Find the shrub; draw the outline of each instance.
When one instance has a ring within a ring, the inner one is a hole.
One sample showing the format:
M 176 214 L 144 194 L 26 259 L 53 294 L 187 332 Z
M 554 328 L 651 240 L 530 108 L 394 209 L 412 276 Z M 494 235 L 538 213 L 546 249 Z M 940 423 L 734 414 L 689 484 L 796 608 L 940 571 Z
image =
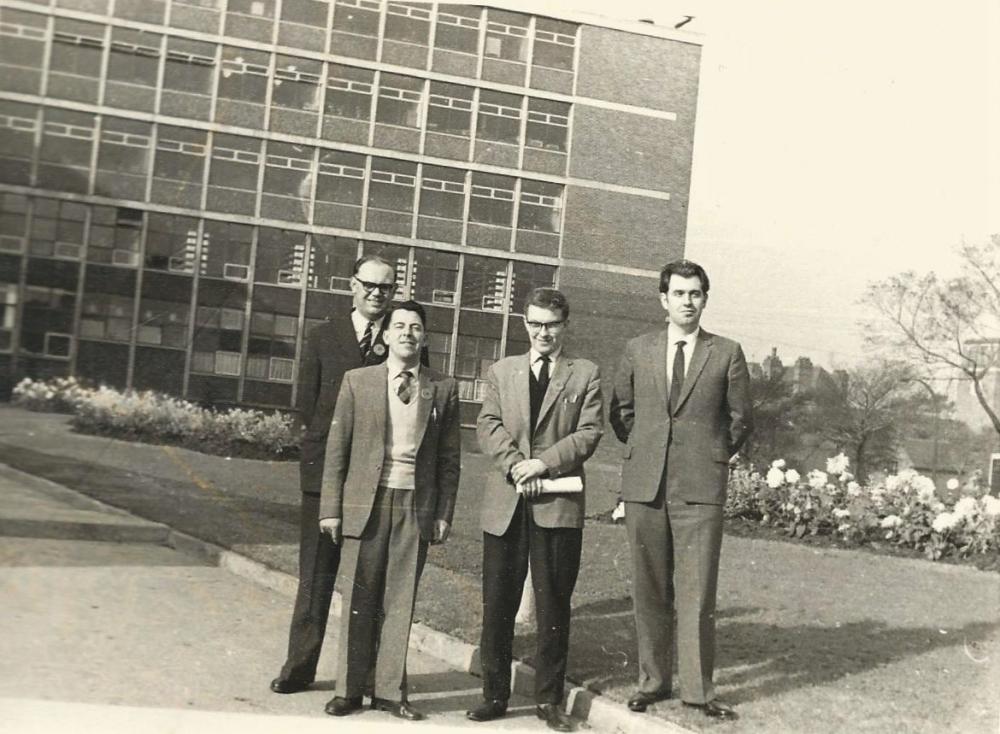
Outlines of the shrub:
M 74 377 L 61 377 L 46 381 L 36 381 L 25 376 L 14 388 L 12 394 L 12 403 L 29 410 L 41 412 L 74 413 L 80 403 L 91 396 L 94 390 L 81 383 Z

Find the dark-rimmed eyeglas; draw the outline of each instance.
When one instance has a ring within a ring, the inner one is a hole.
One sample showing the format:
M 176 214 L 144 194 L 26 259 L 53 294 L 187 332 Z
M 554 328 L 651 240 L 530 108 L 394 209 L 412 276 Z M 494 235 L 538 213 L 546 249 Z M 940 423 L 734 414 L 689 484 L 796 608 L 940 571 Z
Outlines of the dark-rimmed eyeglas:
M 380 294 L 386 295 L 392 292 L 396 285 L 395 283 L 376 283 L 362 280 L 354 276 L 354 280 L 358 282 L 367 293 L 371 293 L 376 290 L 378 290 Z
M 551 332 L 560 329 L 564 324 L 566 320 L 559 320 L 557 321 L 540 322 L 538 321 L 527 321 L 525 322 L 529 330 L 534 331 L 540 331 L 544 328 Z

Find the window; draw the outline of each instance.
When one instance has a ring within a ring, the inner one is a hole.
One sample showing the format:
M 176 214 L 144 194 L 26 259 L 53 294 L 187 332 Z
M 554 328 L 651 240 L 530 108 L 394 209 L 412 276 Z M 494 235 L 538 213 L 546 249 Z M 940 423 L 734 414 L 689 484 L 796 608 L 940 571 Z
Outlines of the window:
M 196 219 L 182 216 L 150 213 L 147 233 L 145 253 L 145 268 L 187 274 L 192 274 L 197 260 L 198 224 Z
M 151 127 L 149 123 L 110 117 L 104 117 L 100 139 L 95 192 L 102 195 L 141 200 L 145 200 L 146 178 L 150 163 Z
M 246 374 L 246 378 L 283 382 L 292 382 L 294 375 L 294 361 L 298 328 L 299 298 L 297 293 L 261 287 L 255 290 L 250 321 Z
M 570 105 L 565 103 L 529 97 L 525 141 L 526 147 L 562 152 L 566 152 L 567 146 Z
M 536 21 L 535 36 L 532 61 L 533 65 L 572 72 L 574 67 L 574 58 L 577 30 L 576 25 L 552 19 L 538 17 Z
M 338 0 L 335 6 L 332 30 L 352 34 L 377 38 L 379 29 L 379 0 Z
M 399 212 L 412 212 L 416 177 L 416 163 L 383 158 L 373 158 L 368 198 L 369 208 L 381 209 Z
M 28 200 L 26 196 L 9 193 L 0 193 L 0 252 L 17 253 L 24 252 L 27 239 L 27 218 Z
M 513 178 L 477 172 L 473 172 L 470 202 L 469 221 L 499 226 L 510 227 L 512 223 L 514 202 L 514 190 L 515 182 Z
M 384 38 L 390 40 L 422 45 L 428 45 L 431 12 L 428 5 L 424 3 L 390 2 L 387 5 L 387 13 Z
M 228 0 L 225 27 L 226 35 L 250 39 L 267 43 L 271 41 L 275 16 L 276 0 Z
M 556 233 L 560 232 L 562 205 L 563 187 L 558 184 L 523 179 L 521 188 L 518 224 L 519 229 Z
M 308 287 L 312 289 L 349 292 L 351 276 L 359 252 L 356 239 L 324 235 L 313 235 L 308 271 Z
M 332 150 L 321 150 L 316 195 L 316 201 L 344 204 L 360 207 L 363 201 L 363 190 L 365 174 L 365 159 L 363 155 Z
M 144 287 L 144 294 L 140 302 L 139 319 L 136 329 L 136 338 L 138 343 L 143 344 L 179 348 L 184 348 L 186 344 L 187 330 L 190 312 L 190 300 L 166 299 L 162 294 L 145 295 L 149 289 Z
M 320 81 L 322 70 L 321 62 L 301 58 L 278 55 L 276 59 L 272 100 L 272 106 L 307 112 L 318 112 Z
M 17 315 L 18 289 L 16 284 L 10 283 L 0 283 L 0 351 L 11 351 L 13 344 L 13 332 Z
M 107 82 L 141 86 L 155 91 L 158 77 L 160 52 L 162 35 L 118 27 L 113 27 L 108 64 Z
M 481 8 L 452 4 L 440 4 L 439 9 L 435 34 L 435 46 L 446 50 L 473 55 L 478 55 Z
M 301 232 L 260 227 L 254 274 L 254 282 L 296 286 L 302 283 L 305 261 L 305 234 Z
M 99 25 L 61 18 L 55 18 L 49 69 L 50 81 L 50 93 L 56 93 L 61 97 L 91 101 L 96 101 L 97 83 L 101 74 L 101 64 L 104 48 L 104 28 Z
M 382 73 L 379 84 L 378 101 L 376 120 L 381 123 L 398 126 L 414 128 L 420 128 L 420 109 L 422 97 L 423 81 L 417 78 L 386 73 Z
M 510 312 L 515 313 L 522 313 L 524 304 L 530 292 L 537 287 L 554 287 L 556 269 L 552 266 L 527 262 L 514 261 L 513 266 L 511 304 Z
M 45 46 L 48 35 L 46 16 L 2 8 L 0 12 L 0 81 L 0 88 L 9 91 L 34 94 L 39 91 Z
M 161 101 L 161 113 L 208 120 L 212 89 L 215 80 L 217 45 L 173 37 L 168 37 Z
M 507 262 L 501 259 L 467 256 L 465 260 L 461 299 L 461 308 L 497 312 L 503 312 L 507 281 Z
M 236 281 L 245 281 L 249 279 L 252 227 L 246 225 L 213 220 L 205 220 L 202 241 L 200 268 L 200 275 Z
M 278 44 L 294 48 L 324 51 L 325 47 L 329 12 L 333 3 L 326 0 L 282 0 Z
M 427 129 L 434 132 L 466 137 L 470 136 L 474 89 L 468 87 L 433 81 L 430 83 L 427 119 Z
M 59 288 L 34 285 L 27 285 L 24 290 L 24 302 L 21 328 L 20 345 L 23 350 L 30 353 L 59 357 L 69 357 L 72 346 L 72 321 L 76 298 L 74 293 Z
M 500 339 L 482 336 L 465 335 L 460 333 L 458 337 L 458 347 L 456 356 L 455 373 L 459 383 L 459 398 L 463 400 L 476 401 L 481 401 L 483 397 L 484 381 L 488 370 L 499 358 Z
M 84 231 L 88 206 L 74 202 L 37 198 L 34 201 L 31 225 L 29 251 L 31 255 L 79 260 L 83 253 Z
M 134 299 L 130 296 L 103 293 L 89 292 L 84 294 L 82 301 L 82 310 L 79 333 L 81 338 L 96 339 L 125 342 L 130 341 L 132 329 L 132 315 Z
M 44 111 L 44 119 L 38 176 L 39 186 L 82 193 L 88 191 L 90 162 L 95 136 L 96 119 L 94 115 L 47 107 Z
M 162 24 L 165 14 L 166 0 L 116 0 L 114 4 L 114 13 L 116 17 L 156 24 Z
M 191 29 L 214 34 L 218 32 L 220 15 L 226 0 L 172 0 L 170 16 L 170 25 L 174 27 Z
M 308 221 L 313 167 L 314 148 L 273 141 L 268 141 L 263 184 L 262 216 L 301 221 Z
M 463 219 L 466 186 L 465 182 L 466 174 L 464 170 L 427 165 L 424 165 L 422 174 L 420 204 L 420 216 L 428 216 L 460 221 Z
M 222 69 L 218 85 L 218 91 L 220 98 L 262 105 L 266 97 L 268 78 L 269 54 L 248 49 L 227 46 L 223 48 Z
M 426 345 L 428 352 L 428 357 L 429 365 L 434 369 L 447 374 L 449 371 L 449 361 L 451 352 L 452 338 L 452 333 L 447 333 L 426 331 Z
M 92 210 L 89 237 L 87 249 L 87 261 L 97 263 L 105 263 L 129 267 L 137 267 L 138 263 L 143 221 L 143 215 L 140 210 L 122 207 L 93 206 Z
M 32 159 L 35 148 L 35 136 L 39 126 L 37 118 L 37 107 L 0 100 L 0 181 L 28 186 L 31 182 Z
M 165 203 L 200 208 L 205 166 L 207 158 L 207 133 L 203 131 L 160 124 L 158 132 L 153 169 L 153 200 Z
M 478 139 L 517 145 L 520 139 L 522 97 L 488 90 L 480 90 L 479 109 L 476 137 Z
M 243 339 L 243 328 L 245 321 L 245 294 L 237 284 L 215 283 L 210 282 L 199 287 L 198 304 L 195 316 L 194 339 L 191 366 L 192 372 L 237 376 L 240 374 L 240 362 Z
M 325 102 L 325 115 L 360 120 L 369 120 L 371 116 L 371 105 L 374 86 L 374 72 L 370 70 L 330 63 L 328 71 L 327 90 Z
M 412 278 L 413 286 L 413 299 L 425 303 L 444 305 L 455 305 L 457 301 L 457 281 L 459 258 L 457 254 L 420 248 L 415 253 Z M 451 350 L 445 349 L 445 355 Z
M 502 60 L 525 63 L 527 57 L 527 45 L 528 23 L 527 17 L 513 13 L 492 9 L 488 9 L 487 14 L 485 56 Z
M 213 137 L 211 165 L 209 177 L 209 208 L 216 208 L 239 213 L 253 213 L 257 196 L 259 167 L 260 163 L 260 140 L 221 133 L 215 133 Z

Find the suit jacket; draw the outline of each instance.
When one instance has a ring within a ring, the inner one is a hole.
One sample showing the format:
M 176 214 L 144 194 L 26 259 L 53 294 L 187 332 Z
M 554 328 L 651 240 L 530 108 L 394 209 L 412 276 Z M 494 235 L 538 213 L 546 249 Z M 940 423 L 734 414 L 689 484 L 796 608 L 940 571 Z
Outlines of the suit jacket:
M 611 424 L 619 440 L 626 443 L 623 453 L 622 496 L 626 501 L 649 502 L 654 500 L 665 470 L 667 497 L 681 501 L 720 504 L 725 502 L 730 460 L 753 430 L 748 370 L 741 347 L 736 342 L 701 330 L 692 353 L 675 414 L 671 415 L 669 408 L 669 383 L 667 375 L 667 330 L 634 337 L 627 345 L 615 378 L 610 414 Z
M 327 440 L 325 468 L 323 472 L 320 518 L 341 518 L 343 536 L 360 537 L 368 523 L 385 459 L 385 445 L 388 416 L 387 393 L 388 369 L 384 364 L 348 371 L 344 377 Z M 422 538 L 431 541 L 435 520 L 452 521 L 460 474 L 460 420 L 457 381 L 428 367 L 419 370 L 419 388 L 414 395 L 418 402 L 414 502 Z
M 550 478 L 576 475 L 584 478 L 583 464 L 594 452 L 603 433 L 603 414 L 599 368 L 589 360 L 562 355 L 555 365 L 542 403 L 533 438 L 530 422 L 529 378 L 529 354 L 506 357 L 492 365 L 488 372 L 485 393 L 477 424 L 477 436 L 481 450 L 492 458 L 497 471 L 488 473 L 482 509 L 482 527 L 485 532 L 501 536 L 508 528 L 519 498 L 509 477 L 512 466 L 525 458 L 538 458 L 546 464 Z M 585 492 L 542 495 L 528 504 L 535 522 L 542 527 L 561 527 L 582 528 L 585 508 Z
M 296 405 L 303 430 L 302 434 L 300 468 L 300 487 L 303 493 L 320 494 L 326 441 L 342 379 L 346 371 L 368 365 L 379 364 L 385 361 L 388 352 L 380 338 L 375 342 L 384 349 L 372 349 L 366 360 L 362 360 L 359 344 L 349 312 L 338 315 L 314 327 L 307 336 L 299 368 Z M 383 331 L 387 324 L 388 314 L 380 324 Z M 427 364 L 426 349 L 422 355 L 422 363 Z

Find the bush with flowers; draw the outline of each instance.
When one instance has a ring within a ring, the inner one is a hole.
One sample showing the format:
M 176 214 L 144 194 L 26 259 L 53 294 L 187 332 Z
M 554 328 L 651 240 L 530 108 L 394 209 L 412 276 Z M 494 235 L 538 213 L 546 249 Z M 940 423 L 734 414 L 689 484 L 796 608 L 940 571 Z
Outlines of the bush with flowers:
M 59 378 L 49 381 L 33 381 L 26 377 L 14 388 L 13 403 L 31 410 L 72 413 L 71 426 L 80 432 L 148 442 L 177 444 L 208 453 L 263 458 L 287 458 L 294 453 L 297 443 L 291 416 L 280 412 L 268 413 L 255 410 L 238 409 L 216 411 L 152 391 L 119 391 L 106 386 L 92 388 L 83 386 L 73 378 Z
M 764 475 L 744 467 L 735 469 L 730 481 L 726 512 L 727 517 L 783 528 L 788 535 L 799 538 L 808 535 L 829 536 L 852 545 L 884 542 L 919 551 L 934 560 L 952 556 L 962 558 L 1000 551 L 1000 499 L 983 494 L 977 486 L 967 486 L 962 496 L 949 506 L 938 497 L 933 480 L 908 469 L 861 486 L 850 473 L 848 457 L 841 454 L 827 460 L 826 471 L 813 470 L 804 477 L 780 460 L 774 461 Z M 953 491 L 958 489 L 957 480 L 948 488 Z

